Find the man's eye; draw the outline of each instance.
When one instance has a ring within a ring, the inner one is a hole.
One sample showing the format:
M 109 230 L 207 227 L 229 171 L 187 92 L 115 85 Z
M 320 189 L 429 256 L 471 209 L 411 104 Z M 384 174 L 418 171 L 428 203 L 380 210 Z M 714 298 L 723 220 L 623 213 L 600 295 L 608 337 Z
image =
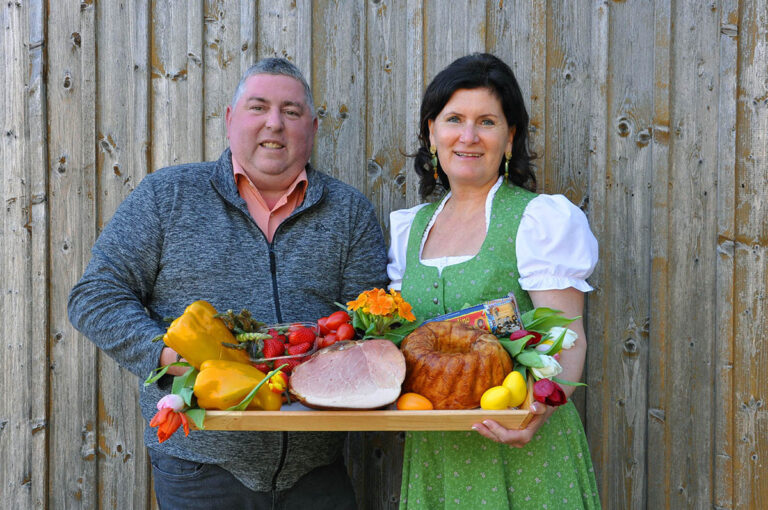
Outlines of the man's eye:
M 291 117 L 300 117 L 300 112 L 293 110 L 287 110 L 285 114 Z
M 251 110 L 256 111 L 263 111 L 264 109 L 264 107 L 260 105 L 252 105 L 250 108 Z

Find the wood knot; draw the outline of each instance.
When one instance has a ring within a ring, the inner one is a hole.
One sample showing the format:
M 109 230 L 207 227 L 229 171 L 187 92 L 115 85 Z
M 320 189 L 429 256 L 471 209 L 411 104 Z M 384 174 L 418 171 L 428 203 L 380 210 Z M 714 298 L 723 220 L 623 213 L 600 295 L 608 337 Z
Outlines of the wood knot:
M 620 137 L 626 137 L 630 134 L 631 130 L 631 124 L 630 120 L 625 117 L 620 117 L 617 121 L 617 130 Z

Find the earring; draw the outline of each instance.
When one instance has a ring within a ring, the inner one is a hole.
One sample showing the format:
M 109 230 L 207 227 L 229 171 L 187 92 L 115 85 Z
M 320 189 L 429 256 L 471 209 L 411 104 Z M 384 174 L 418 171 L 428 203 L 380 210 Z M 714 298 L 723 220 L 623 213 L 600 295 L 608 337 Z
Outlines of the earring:
M 431 162 L 433 170 L 433 176 L 436 182 L 438 179 L 438 161 L 436 153 L 437 150 L 435 145 L 431 145 L 429 149 L 429 151 L 432 157 L 431 158 Z
M 504 178 L 508 180 L 508 172 L 509 162 L 512 156 L 512 152 L 508 150 L 505 154 L 504 174 Z

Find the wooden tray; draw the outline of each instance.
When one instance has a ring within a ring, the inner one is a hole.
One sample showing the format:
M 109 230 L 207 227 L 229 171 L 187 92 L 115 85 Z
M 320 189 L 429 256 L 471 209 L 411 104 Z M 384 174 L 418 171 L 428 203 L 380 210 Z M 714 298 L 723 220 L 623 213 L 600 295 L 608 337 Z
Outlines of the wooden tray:
M 471 426 L 486 419 L 492 419 L 509 429 L 523 429 L 533 416 L 528 410 L 533 399 L 532 391 L 533 381 L 529 379 L 527 398 L 520 409 L 493 411 L 480 409 L 462 410 L 402 411 L 393 409 L 361 411 L 327 411 L 311 410 L 297 402 L 284 407 L 279 411 L 206 411 L 204 425 L 206 430 L 269 431 L 358 431 L 455 430 L 471 430 Z
M 533 416 L 526 410 L 487 411 L 483 409 L 455 411 L 448 410 L 418 411 L 383 410 L 365 411 L 328 411 L 306 410 L 291 410 L 299 404 L 293 404 L 280 411 L 207 411 L 204 424 L 206 430 L 272 431 L 368 431 L 443 430 L 470 430 L 472 425 L 486 419 L 492 419 L 510 429 L 524 428 Z

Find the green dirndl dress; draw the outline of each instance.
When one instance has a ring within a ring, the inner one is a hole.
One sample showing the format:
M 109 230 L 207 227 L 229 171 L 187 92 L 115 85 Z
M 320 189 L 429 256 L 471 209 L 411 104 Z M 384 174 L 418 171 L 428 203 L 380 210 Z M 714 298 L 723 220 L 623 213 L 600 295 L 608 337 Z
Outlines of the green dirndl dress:
M 406 434 L 400 508 L 510 508 L 589 509 L 600 508 L 596 482 L 585 434 L 575 407 L 570 402 L 555 411 L 529 444 L 520 449 L 492 441 L 475 432 L 410 432 Z M 422 237 L 439 204 L 431 204 L 418 211 L 411 226 L 402 285 L 402 296 L 411 304 L 418 319 L 424 320 L 514 292 L 522 313 L 533 307 L 528 294 L 519 287 L 515 243 L 517 231 L 525 207 L 536 195 L 521 188 L 501 185 L 493 200 L 487 235 L 478 255 L 465 262 L 445 267 L 440 275 L 437 268 L 420 264 L 419 255 Z

